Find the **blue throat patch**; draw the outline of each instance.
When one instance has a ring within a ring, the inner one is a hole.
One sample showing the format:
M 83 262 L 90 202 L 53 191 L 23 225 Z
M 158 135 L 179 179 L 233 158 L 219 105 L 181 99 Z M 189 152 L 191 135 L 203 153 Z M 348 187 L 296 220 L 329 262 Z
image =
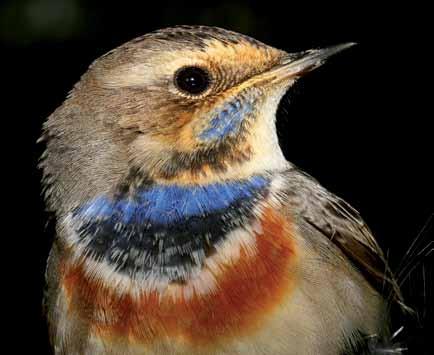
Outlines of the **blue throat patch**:
M 251 102 L 240 101 L 239 99 L 226 103 L 221 110 L 217 112 L 211 120 L 209 127 L 200 133 L 199 138 L 204 141 L 220 140 L 231 134 L 237 133 L 241 124 L 245 117 L 253 111 L 253 106 Z
M 270 180 L 262 176 L 255 176 L 249 179 L 198 186 L 155 185 L 140 191 L 133 197 L 116 200 L 112 200 L 105 196 L 99 197 L 79 208 L 73 215 L 88 220 L 96 218 L 103 219 L 115 217 L 117 221 L 123 224 L 147 223 L 161 225 L 170 225 L 193 216 L 203 216 L 219 211 L 223 211 L 238 201 L 252 198 L 260 191 L 266 188 Z

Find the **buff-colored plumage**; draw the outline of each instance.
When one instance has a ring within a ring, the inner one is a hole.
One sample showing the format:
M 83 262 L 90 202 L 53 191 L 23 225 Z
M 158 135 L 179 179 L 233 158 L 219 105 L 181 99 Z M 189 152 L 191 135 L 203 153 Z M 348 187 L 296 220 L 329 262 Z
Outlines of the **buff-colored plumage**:
M 205 27 L 177 27 L 155 32 L 129 42 L 98 59 L 71 92 L 68 98 L 46 121 L 42 138 L 48 145 L 41 161 L 47 204 L 57 218 L 57 235 L 49 259 L 47 273 L 48 290 L 46 299 L 52 344 L 56 354 L 335 354 L 370 351 L 372 339 L 382 339 L 388 335 L 387 300 L 401 297 L 377 244 L 356 211 L 285 160 L 279 147 L 274 123 L 277 106 L 282 95 L 301 75 L 320 65 L 327 57 L 349 45 L 291 54 L 270 47 L 248 37 L 220 29 Z M 204 88 L 200 93 L 190 94 L 177 83 L 177 73 L 185 67 L 207 73 Z

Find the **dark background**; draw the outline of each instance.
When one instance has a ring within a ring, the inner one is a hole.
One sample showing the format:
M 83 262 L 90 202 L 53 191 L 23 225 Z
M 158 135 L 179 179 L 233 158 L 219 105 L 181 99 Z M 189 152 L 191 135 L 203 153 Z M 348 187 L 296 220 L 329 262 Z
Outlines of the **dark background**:
M 271 45 L 290 51 L 301 50 L 355 40 L 359 45 L 331 59 L 326 65 L 299 81 L 283 100 L 278 113 L 278 127 L 283 149 L 288 159 L 314 176 L 325 186 L 345 199 L 359 210 L 388 254 L 392 267 L 396 269 L 413 240 L 420 234 L 420 261 L 403 287 L 408 303 L 418 311 L 418 316 L 410 319 L 398 316 L 393 329 L 406 326 L 396 341 L 407 341 L 411 354 L 432 354 L 428 337 L 433 318 L 433 286 L 432 250 L 433 228 L 429 219 L 434 211 L 432 109 L 430 38 L 428 9 L 407 4 L 401 8 L 395 3 L 369 4 L 317 4 L 299 1 L 282 4 L 270 1 L 256 2 L 238 1 L 174 3 L 163 1 L 150 2 L 57 0 L 0 1 L 0 48 L 3 80 L 2 109 L 3 176 L 5 180 L 3 198 L 4 209 L 1 259 L 5 262 L 2 289 L 8 300 L 3 303 L 8 317 L 4 320 L 14 354 L 29 353 L 49 354 L 45 323 L 41 308 L 45 264 L 52 236 L 52 227 L 45 228 L 47 219 L 40 194 L 39 173 L 35 166 L 43 148 L 35 144 L 42 122 L 64 99 L 67 93 L 93 60 L 115 46 L 154 29 L 179 24 L 199 24 L 214 25 L 245 33 Z

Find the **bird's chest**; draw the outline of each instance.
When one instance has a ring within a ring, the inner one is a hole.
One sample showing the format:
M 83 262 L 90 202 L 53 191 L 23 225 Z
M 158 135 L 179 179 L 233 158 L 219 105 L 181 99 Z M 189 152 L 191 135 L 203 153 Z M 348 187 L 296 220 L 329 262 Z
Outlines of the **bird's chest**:
M 150 222 L 149 235 L 142 233 L 145 239 L 132 235 L 121 245 L 110 225 L 100 222 L 108 219 L 101 218 L 99 225 L 83 224 L 81 237 L 93 254 L 91 258 L 73 262 L 65 262 L 62 267 L 63 288 L 71 306 L 69 311 L 78 313 L 98 337 L 116 342 L 127 341 L 138 346 L 163 346 L 166 342 L 190 349 L 219 345 L 254 334 L 282 303 L 292 288 L 293 281 L 290 270 L 296 259 L 296 248 L 291 237 L 292 229 L 291 223 L 270 206 L 264 204 L 261 211 L 254 211 L 257 200 L 266 198 L 267 190 L 260 184 L 252 188 L 245 189 L 234 199 L 228 198 L 213 205 L 219 208 L 213 208 L 203 200 L 197 205 L 191 202 L 182 208 L 191 212 L 190 218 L 177 220 L 175 225 L 168 223 L 173 218 L 161 213 L 169 211 L 176 213 L 177 206 L 167 209 L 165 205 L 153 206 L 161 212 L 147 218 Z M 112 238 L 110 248 L 104 247 L 104 240 L 95 245 L 90 236 L 95 236 L 99 227 L 100 238 Z M 122 263 L 112 264 L 109 256 L 114 250 Z M 205 208 L 208 212 L 197 217 L 198 208 Z M 156 238 L 156 244 L 152 243 L 148 238 Z M 122 250 L 128 255 L 122 257 Z

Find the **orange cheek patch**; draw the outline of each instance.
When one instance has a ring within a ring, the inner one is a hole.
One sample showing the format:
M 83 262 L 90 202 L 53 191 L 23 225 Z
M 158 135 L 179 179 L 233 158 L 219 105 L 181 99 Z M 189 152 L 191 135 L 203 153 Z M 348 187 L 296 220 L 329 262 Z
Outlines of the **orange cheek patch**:
M 286 300 L 294 286 L 294 278 L 290 273 L 296 257 L 291 224 L 269 208 L 264 214 L 262 221 L 262 233 L 256 236 L 256 251 L 253 255 L 242 250 L 239 259 L 216 277 L 217 285 L 214 290 L 204 295 L 194 295 L 187 299 L 181 297 L 175 298 L 163 293 L 149 292 L 135 299 L 128 294 L 119 295 L 108 286 L 86 276 L 81 266 L 70 267 L 63 270 L 63 284 L 70 302 L 70 312 L 79 312 L 96 332 L 105 337 L 127 337 L 132 341 L 145 344 L 167 338 L 184 342 L 191 346 L 203 346 L 215 344 L 220 341 L 251 334 L 260 328 L 268 315 Z

